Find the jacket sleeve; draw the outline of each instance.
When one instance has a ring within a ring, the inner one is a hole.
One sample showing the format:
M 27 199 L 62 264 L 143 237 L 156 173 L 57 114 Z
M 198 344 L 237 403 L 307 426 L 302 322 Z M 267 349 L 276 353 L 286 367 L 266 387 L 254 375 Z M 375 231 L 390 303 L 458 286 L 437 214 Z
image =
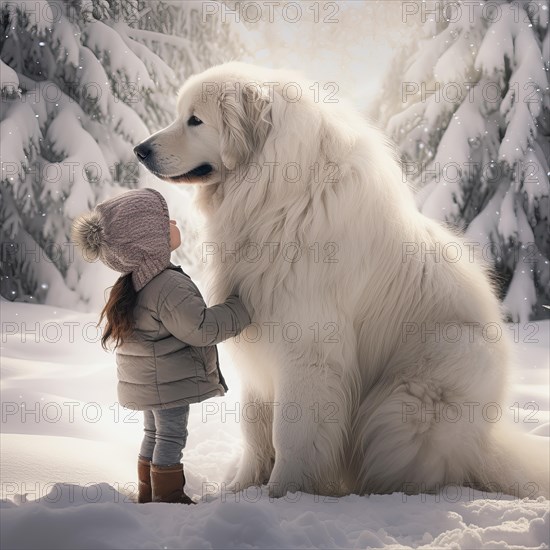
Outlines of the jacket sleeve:
M 193 346 L 210 346 L 226 340 L 239 334 L 251 321 L 250 316 L 243 303 L 237 295 L 230 295 L 223 304 L 208 307 L 201 296 L 194 289 L 187 285 L 178 285 L 170 291 L 159 307 L 159 319 L 169 332 L 182 341 Z

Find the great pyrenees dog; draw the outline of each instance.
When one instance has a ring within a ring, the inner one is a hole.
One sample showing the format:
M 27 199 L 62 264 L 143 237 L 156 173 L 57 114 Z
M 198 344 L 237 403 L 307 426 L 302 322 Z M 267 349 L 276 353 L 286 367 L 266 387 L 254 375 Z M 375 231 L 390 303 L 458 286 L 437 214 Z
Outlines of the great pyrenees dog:
M 205 218 L 203 240 L 211 303 L 218 303 L 236 288 L 252 315 L 253 324 L 230 344 L 243 381 L 241 420 L 245 449 L 230 487 L 233 491 L 267 483 L 272 496 L 298 490 L 324 495 L 435 492 L 450 484 L 524 496 L 548 495 L 548 439 L 524 434 L 508 418 L 512 404 L 505 394 L 510 365 L 508 334 L 487 270 L 461 236 L 419 213 L 392 149 L 383 136 L 340 97 L 323 96 L 323 88 L 291 72 L 268 69 L 232 61 L 188 78 L 178 96 L 176 121 L 135 147 L 137 157 L 150 171 L 167 182 L 196 186 L 195 202 Z

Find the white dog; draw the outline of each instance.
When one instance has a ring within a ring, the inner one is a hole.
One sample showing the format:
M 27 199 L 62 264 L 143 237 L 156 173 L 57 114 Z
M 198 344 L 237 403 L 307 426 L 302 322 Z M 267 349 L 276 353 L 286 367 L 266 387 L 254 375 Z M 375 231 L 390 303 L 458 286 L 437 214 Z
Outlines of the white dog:
M 135 152 L 148 169 L 168 182 L 197 184 L 196 203 L 206 218 L 205 236 L 212 300 L 221 301 L 236 287 L 251 313 L 255 324 L 232 344 L 245 388 L 242 402 L 245 451 L 232 485 L 235 490 L 268 482 L 275 496 L 297 489 L 324 494 L 408 492 L 432 492 L 447 484 L 467 485 L 524 496 L 548 494 L 547 450 L 546 439 L 520 434 L 503 421 L 511 404 L 505 398 L 509 359 L 506 328 L 484 267 L 460 237 L 419 213 L 389 145 L 382 136 L 342 100 L 324 103 L 317 87 L 291 73 L 231 62 L 190 77 L 179 93 L 176 121 L 136 147 Z

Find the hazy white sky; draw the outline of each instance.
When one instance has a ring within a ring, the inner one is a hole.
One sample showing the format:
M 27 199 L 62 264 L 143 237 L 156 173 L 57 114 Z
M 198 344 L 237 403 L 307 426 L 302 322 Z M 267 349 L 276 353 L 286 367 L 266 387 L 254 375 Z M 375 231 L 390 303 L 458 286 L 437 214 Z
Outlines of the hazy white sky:
M 309 78 L 322 84 L 328 82 L 335 83 L 338 88 L 338 93 L 353 100 L 357 107 L 364 109 L 378 89 L 382 78 L 390 64 L 396 49 L 411 30 L 401 21 L 402 2 L 387 0 L 349 0 L 334 2 L 300 1 L 301 14 L 291 5 L 287 10 L 274 8 L 271 21 L 265 20 L 247 26 L 252 29 L 254 46 L 250 61 L 271 66 L 281 66 L 301 71 Z M 266 3 L 254 2 L 256 11 L 250 10 L 249 15 L 256 18 L 257 7 L 263 8 L 264 20 L 270 17 Z M 329 93 L 334 88 L 327 88 L 325 92 Z M 297 2 L 286 2 L 286 4 L 297 4 Z

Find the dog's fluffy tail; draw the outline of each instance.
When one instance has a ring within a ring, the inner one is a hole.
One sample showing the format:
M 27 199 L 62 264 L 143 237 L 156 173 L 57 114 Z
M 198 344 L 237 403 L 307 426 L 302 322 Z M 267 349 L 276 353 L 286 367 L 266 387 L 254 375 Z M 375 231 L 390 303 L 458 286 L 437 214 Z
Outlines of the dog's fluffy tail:
M 496 427 L 493 436 L 493 449 L 488 458 L 487 469 L 485 479 L 482 483 L 487 491 L 509 494 L 522 498 L 550 497 L 550 438 L 522 432 L 517 426 L 510 422 Z

